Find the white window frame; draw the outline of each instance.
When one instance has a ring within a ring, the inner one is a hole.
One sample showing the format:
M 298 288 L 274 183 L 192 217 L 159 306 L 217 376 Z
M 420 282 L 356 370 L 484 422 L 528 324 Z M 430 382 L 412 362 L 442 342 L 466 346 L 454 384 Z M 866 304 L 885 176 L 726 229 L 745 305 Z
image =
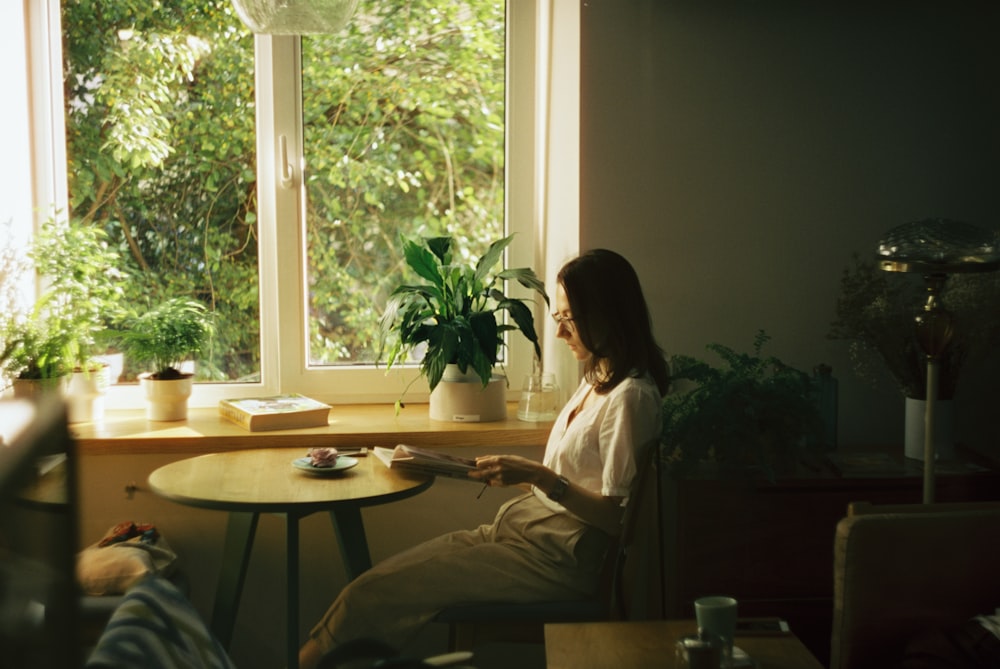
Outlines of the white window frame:
M 396 401 L 405 389 L 404 401 L 427 401 L 427 385 L 415 368 L 386 370 L 376 366 L 310 368 L 306 363 L 308 332 L 305 311 L 305 248 L 299 218 L 303 211 L 301 99 L 298 72 L 300 53 L 297 36 L 255 36 L 257 104 L 259 261 L 261 312 L 261 383 L 196 383 L 190 406 L 214 406 L 221 398 L 298 391 L 335 404 Z M 546 86 L 541 80 L 555 75 L 536 66 L 540 54 L 546 53 L 550 31 L 536 28 L 550 10 L 545 0 L 507 0 L 507 29 L 506 231 L 518 233 L 508 252 L 508 266 L 532 266 L 538 255 L 537 245 L 540 193 L 545 180 L 538 178 L 541 161 L 537 139 L 542 121 L 538 106 Z M 56 85 L 45 87 L 33 86 L 31 102 L 35 190 L 33 203 L 66 203 L 65 146 L 53 138 L 61 138 L 63 101 L 61 97 L 61 31 L 59 21 L 59 0 L 27 0 L 27 21 L 32 37 L 28 52 L 33 81 L 47 81 Z M 516 332 L 510 339 L 505 365 L 511 396 L 516 398 L 522 376 L 531 371 L 532 355 L 530 344 Z M 109 408 L 140 408 L 144 400 L 133 386 L 115 386 L 108 393 Z M 281 187 L 279 140 L 282 136 L 292 169 L 293 187 Z M 536 327 L 542 332 L 547 311 L 542 303 L 535 309 Z M 36 207 L 36 225 L 51 208 Z M 526 289 L 520 296 L 531 297 Z

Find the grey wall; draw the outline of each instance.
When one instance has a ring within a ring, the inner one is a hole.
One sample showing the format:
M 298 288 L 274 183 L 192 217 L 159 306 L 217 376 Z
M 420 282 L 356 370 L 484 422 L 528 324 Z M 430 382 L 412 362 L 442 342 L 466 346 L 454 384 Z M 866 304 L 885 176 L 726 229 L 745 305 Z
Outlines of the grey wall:
M 899 223 L 942 216 L 996 228 L 1000 222 L 1000 204 L 996 197 L 1000 163 L 1000 65 L 994 38 L 1000 31 L 1000 11 L 996 3 L 900 2 L 815 4 L 758 0 L 727 1 L 587 0 L 582 4 L 581 197 L 581 247 L 607 246 L 630 257 L 643 279 L 661 344 L 667 351 L 703 355 L 705 343 L 718 342 L 749 351 L 756 331 L 763 327 L 773 338 L 765 351 L 808 371 L 819 362 L 831 363 L 840 382 L 840 435 L 842 444 L 885 443 L 902 440 L 903 400 L 889 383 L 876 390 L 853 378 L 845 343 L 826 339 L 841 273 L 855 251 L 871 255 L 882 234 Z M 976 369 L 959 384 L 956 411 L 961 439 L 998 443 L 997 430 L 986 417 L 1000 405 L 992 375 Z

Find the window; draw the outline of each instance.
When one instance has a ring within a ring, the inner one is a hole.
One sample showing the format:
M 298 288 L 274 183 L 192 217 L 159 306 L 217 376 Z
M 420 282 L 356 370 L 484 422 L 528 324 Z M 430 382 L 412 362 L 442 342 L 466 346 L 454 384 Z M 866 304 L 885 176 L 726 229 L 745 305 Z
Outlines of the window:
M 377 317 L 377 307 L 330 308 L 329 295 L 356 292 L 325 264 L 334 261 L 336 271 L 350 277 L 352 253 L 327 253 L 322 241 L 336 238 L 330 230 L 346 226 L 345 207 L 360 204 L 378 213 L 386 210 L 386 196 L 374 197 L 360 182 L 346 182 L 358 200 L 322 189 L 334 163 L 329 156 L 300 149 L 336 139 L 328 134 L 346 128 L 314 123 L 319 114 L 336 114 L 342 101 L 315 95 L 325 90 L 332 60 L 346 68 L 350 54 L 338 52 L 338 36 L 250 36 L 228 20 L 234 19 L 228 1 L 185 3 L 179 0 L 174 8 L 184 20 L 204 18 L 193 37 L 143 33 L 141 24 L 114 26 L 119 48 L 142 52 L 151 60 L 186 51 L 181 68 L 162 74 L 164 90 L 132 91 L 154 97 L 122 108 L 118 153 L 99 167 L 115 177 L 115 161 L 141 167 L 192 148 L 196 157 L 212 143 L 229 146 L 225 178 L 215 178 L 192 163 L 169 170 L 162 181 L 140 180 L 136 192 L 171 201 L 174 208 L 168 217 L 139 205 L 120 218 L 130 227 L 119 237 L 120 249 L 139 264 L 144 243 L 154 250 L 154 227 L 188 243 L 204 240 L 205 229 L 228 229 L 229 241 L 193 264 L 175 267 L 174 281 L 195 291 L 190 273 L 208 273 L 221 283 L 215 298 L 230 309 L 259 310 L 269 316 L 259 320 L 259 333 L 250 328 L 224 339 L 212 375 L 226 384 L 199 384 L 193 402 L 210 406 L 220 397 L 294 389 L 332 401 L 392 401 L 417 373 L 375 368 L 370 346 L 355 345 L 350 337 L 336 338 L 346 320 Z M 505 211 L 508 231 L 519 232 L 509 262 L 532 265 L 534 81 L 533 61 L 535 13 L 534 2 L 509 2 L 505 18 L 488 2 L 481 9 L 494 11 L 489 20 L 507 19 L 507 41 L 491 48 L 520 52 L 520 67 L 510 59 L 503 70 L 508 97 L 493 109 L 476 92 L 461 99 L 467 107 L 506 122 L 506 133 L 496 132 L 504 151 L 487 161 L 482 150 L 474 157 L 496 169 L 491 199 L 461 179 L 440 182 L 458 188 L 445 199 L 424 192 L 416 206 L 424 208 L 423 216 L 403 215 L 413 227 L 389 232 L 377 216 L 366 222 L 390 244 L 400 231 L 412 234 L 449 232 L 462 216 L 476 224 L 469 246 L 473 253 L 499 234 Z M 385 122 L 380 127 L 382 145 L 407 154 L 415 163 L 395 172 L 385 170 L 380 178 L 401 192 L 421 187 L 416 144 L 403 145 L 401 135 L 411 127 Z M 176 123 L 187 123 L 182 145 L 135 141 L 157 137 L 156 119 L 127 114 L 141 102 L 171 109 Z M 223 101 L 232 134 L 211 133 L 184 114 Z M 210 227 L 184 217 L 195 205 L 181 197 L 204 184 L 218 220 Z M 76 113 L 87 113 L 84 101 L 98 83 L 82 70 L 74 75 L 69 102 Z M 362 14 L 351 29 L 374 36 L 373 50 L 399 47 L 374 29 L 374 16 Z M 81 198 L 81 170 L 76 170 L 69 199 L 75 211 L 90 211 L 104 200 Z M 254 68 L 256 100 L 238 97 L 235 79 Z M 136 392 L 114 388 L 110 402 L 116 406 L 140 406 Z M 33 63 L 40 53 L 59 63 L 59 41 L 49 34 L 49 51 L 32 44 Z M 441 20 L 485 17 L 452 16 L 459 3 L 438 3 Z M 28 13 L 52 15 L 53 0 L 34 0 Z M 210 95 L 190 84 L 196 76 L 213 80 L 215 92 Z M 237 252 L 256 256 L 254 265 L 237 267 L 232 258 Z M 514 362 L 522 345 L 529 362 L 526 343 L 511 341 Z M 226 47 L 213 50 L 213 39 L 229 35 Z M 225 62 L 212 69 L 206 62 L 224 52 Z M 411 31 L 409 39 L 431 36 L 401 21 Z M 524 370 L 511 361 L 507 370 L 513 379 Z M 67 34 L 89 22 L 66 21 Z M 121 195 L 112 183 L 98 193 Z M 503 169 L 520 187 L 506 187 Z M 400 114 L 414 112 L 398 102 L 393 108 Z M 407 393 L 413 401 L 421 396 L 415 385 Z M 348 151 L 342 151 L 340 160 L 358 160 Z M 47 165 L 58 175 L 60 164 Z M 311 290 L 323 281 L 323 291 Z

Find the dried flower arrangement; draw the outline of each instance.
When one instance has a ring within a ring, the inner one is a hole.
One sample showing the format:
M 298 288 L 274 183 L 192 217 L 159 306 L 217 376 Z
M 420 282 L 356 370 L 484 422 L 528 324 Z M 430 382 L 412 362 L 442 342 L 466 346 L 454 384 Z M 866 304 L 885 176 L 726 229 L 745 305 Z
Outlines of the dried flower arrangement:
M 915 336 L 915 319 L 926 299 L 925 285 L 921 276 L 882 271 L 874 260 L 868 261 L 854 253 L 852 265 L 843 271 L 835 310 L 836 318 L 832 321 L 828 338 L 848 341 L 853 370 L 860 378 L 877 386 L 882 368 L 889 373 L 904 396 L 916 399 L 926 399 L 926 357 Z M 950 274 L 941 293 L 940 303 L 952 315 L 954 335 L 940 362 L 939 399 L 953 399 L 963 367 L 981 363 L 989 357 L 994 343 L 1000 340 L 1000 272 Z

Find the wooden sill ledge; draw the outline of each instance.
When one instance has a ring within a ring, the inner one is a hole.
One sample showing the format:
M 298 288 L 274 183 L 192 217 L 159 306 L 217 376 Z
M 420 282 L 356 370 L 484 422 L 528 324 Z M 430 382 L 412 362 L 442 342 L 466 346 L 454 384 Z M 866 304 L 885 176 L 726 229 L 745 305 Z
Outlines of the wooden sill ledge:
M 173 453 L 194 454 L 263 447 L 305 447 L 316 446 L 353 447 L 392 446 L 401 443 L 430 447 L 473 446 L 544 446 L 553 422 L 523 422 L 516 418 L 516 402 L 508 405 L 508 418 L 503 421 L 480 423 L 455 423 L 429 420 L 428 404 L 409 404 L 396 416 L 393 404 L 365 405 L 336 405 L 332 408 L 328 426 L 275 431 L 251 432 L 223 419 L 216 408 L 192 408 L 186 421 L 160 422 L 147 420 L 143 410 L 108 411 L 101 422 L 69 425 L 81 455 Z

